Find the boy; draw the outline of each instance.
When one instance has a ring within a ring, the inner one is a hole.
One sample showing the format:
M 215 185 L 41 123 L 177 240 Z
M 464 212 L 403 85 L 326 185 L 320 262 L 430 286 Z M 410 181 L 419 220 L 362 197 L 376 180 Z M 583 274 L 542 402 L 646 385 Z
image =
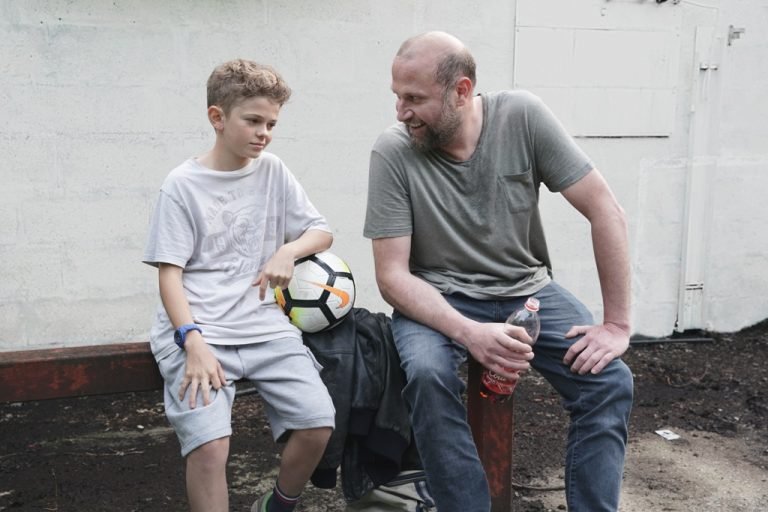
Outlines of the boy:
M 211 151 L 183 163 L 169 174 L 162 186 L 150 228 L 149 238 L 143 262 L 158 267 L 161 300 L 150 336 L 152 349 L 165 382 L 165 406 L 167 415 L 180 440 L 182 456 L 186 457 L 186 486 L 191 511 L 228 511 L 228 492 L 225 472 L 231 432 L 231 410 L 235 394 L 235 380 L 252 380 L 263 399 L 275 441 L 286 442 L 275 487 L 253 504 L 252 512 L 287 512 L 293 510 L 305 485 L 322 456 L 334 425 L 335 411 L 331 399 L 320 378 L 316 361 L 302 342 L 301 335 L 276 305 L 271 288 L 289 284 L 297 258 L 328 249 L 333 241 L 329 227 L 283 162 L 273 154 L 265 152 L 282 106 L 292 93 L 279 74 L 269 67 L 245 60 L 233 60 L 216 67 L 207 82 L 208 117 L 217 137 Z

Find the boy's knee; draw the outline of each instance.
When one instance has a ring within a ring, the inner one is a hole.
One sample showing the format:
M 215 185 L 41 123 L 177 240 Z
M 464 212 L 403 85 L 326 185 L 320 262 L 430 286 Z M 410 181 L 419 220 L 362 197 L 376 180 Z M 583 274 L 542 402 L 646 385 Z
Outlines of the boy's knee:
M 333 429 L 329 427 L 320 427 L 315 428 L 296 430 L 291 433 L 291 439 L 300 444 L 308 448 L 324 448 L 330 439 Z
M 229 437 L 224 437 L 207 442 L 191 451 L 187 457 L 188 464 L 193 464 L 199 467 L 214 470 L 226 465 L 229 452 Z
M 331 437 L 333 430 L 331 427 L 318 427 L 316 428 L 310 428 L 299 430 L 294 430 L 290 437 L 298 437 L 303 442 L 313 444 L 328 444 L 328 441 Z

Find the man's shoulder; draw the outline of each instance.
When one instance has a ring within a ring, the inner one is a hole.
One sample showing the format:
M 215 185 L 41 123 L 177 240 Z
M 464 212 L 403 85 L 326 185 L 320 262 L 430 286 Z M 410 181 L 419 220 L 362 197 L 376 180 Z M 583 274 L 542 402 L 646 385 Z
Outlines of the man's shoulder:
M 513 110 L 525 111 L 531 108 L 535 108 L 543 104 L 541 98 L 528 90 L 520 89 L 506 90 L 484 93 L 482 96 L 488 103 L 491 108 L 505 108 Z
M 405 127 L 402 123 L 397 123 L 390 126 L 381 133 L 374 144 L 373 150 L 379 152 L 386 152 L 390 150 L 404 149 L 410 147 L 410 139 Z

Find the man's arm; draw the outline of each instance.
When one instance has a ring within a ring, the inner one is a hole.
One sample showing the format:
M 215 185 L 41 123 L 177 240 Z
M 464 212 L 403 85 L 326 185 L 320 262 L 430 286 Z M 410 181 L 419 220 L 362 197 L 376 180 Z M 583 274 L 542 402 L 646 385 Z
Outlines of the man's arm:
M 221 366 L 208 347 L 201 333 L 193 330 L 188 332 L 184 347 L 187 358 L 185 368 L 185 375 L 179 390 L 179 399 L 183 400 L 186 393 L 189 388 L 189 403 L 191 408 L 195 407 L 198 390 L 202 393 L 204 406 L 210 404 L 209 388 L 220 389 L 226 380 Z M 183 287 L 182 278 L 183 269 L 175 265 L 160 263 L 159 268 L 159 279 L 160 295 L 167 314 L 174 328 L 194 322 Z
M 480 323 L 467 318 L 454 309 L 434 287 L 411 274 L 408 263 L 410 254 L 411 236 L 373 239 L 373 249 L 376 271 L 376 278 L 382 296 L 387 302 L 404 315 L 431 328 L 464 345 L 476 360 L 485 367 L 515 380 L 518 376 L 508 370 L 527 370 L 529 366 L 528 361 L 533 357 L 530 345 L 519 340 L 531 341 L 523 328 L 497 323 Z
M 600 284 L 604 308 L 604 324 L 597 326 L 574 326 L 565 336 L 569 337 L 584 334 L 583 338 L 574 344 L 565 355 L 564 362 L 571 366 L 572 371 L 584 374 L 588 372 L 599 373 L 609 362 L 623 354 L 629 346 L 630 324 L 630 267 L 626 216 L 598 169 L 594 169 L 583 178 L 563 191 L 564 198 L 590 221 L 593 248 Z

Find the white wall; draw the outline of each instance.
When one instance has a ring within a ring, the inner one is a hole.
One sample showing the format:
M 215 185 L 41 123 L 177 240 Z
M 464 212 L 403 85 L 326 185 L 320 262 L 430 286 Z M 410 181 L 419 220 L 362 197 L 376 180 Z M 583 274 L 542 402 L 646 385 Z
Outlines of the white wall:
M 713 127 L 717 129 L 716 171 L 712 177 L 712 232 L 707 263 L 707 272 L 712 288 L 707 298 L 707 312 L 715 329 L 731 330 L 768 316 L 768 201 L 766 195 L 768 180 L 768 126 L 765 121 L 768 117 L 768 30 L 768 1 L 758 2 L 732 1 L 725 3 L 719 22 L 720 33 L 727 34 L 729 25 L 747 29 L 743 35 L 724 48 L 720 81 L 720 102 L 714 116 Z
M 362 237 L 369 147 L 380 131 L 394 120 L 394 102 L 389 87 L 389 66 L 394 52 L 404 38 L 428 29 L 445 29 L 463 39 L 478 58 L 480 91 L 511 87 L 515 82 L 516 18 L 528 4 L 498 0 L 381 2 L 376 0 L 279 1 L 42 1 L 0 0 L 0 220 L 0 350 L 145 340 L 157 300 L 155 271 L 140 263 L 150 211 L 160 183 L 170 169 L 186 157 L 205 151 L 214 139 L 205 117 L 205 80 L 215 64 L 238 56 L 275 64 L 295 91 L 283 112 L 271 149 L 286 161 L 335 228 L 335 251 L 350 263 L 358 284 L 358 306 L 388 311 L 376 292 L 369 241 Z M 704 322 L 715 330 L 733 330 L 768 317 L 767 239 L 761 229 L 767 206 L 760 194 L 766 183 L 765 117 L 768 105 L 763 96 L 768 74 L 765 0 L 710 2 L 720 8 L 715 32 L 722 35 L 730 23 L 748 30 L 724 50 L 716 88 L 721 101 L 709 110 L 719 130 L 711 155 L 711 221 L 705 261 L 706 285 Z M 683 200 L 688 166 L 690 118 L 683 105 L 690 96 L 690 44 L 681 41 L 676 85 L 677 108 L 669 137 L 578 139 L 603 171 L 630 215 L 635 289 L 635 332 L 658 335 L 671 333 L 678 310 Z M 558 278 L 582 297 L 599 316 L 602 308 L 585 224 L 556 196 L 543 192 L 545 213 Z M 669 2 L 659 5 L 679 21 L 679 33 L 689 34 L 703 7 Z M 588 14 L 627 2 L 578 0 Z M 733 315 L 716 309 L 735 302 L 742 308 Z M 541 66 L 553 65 L 542 56 Z

